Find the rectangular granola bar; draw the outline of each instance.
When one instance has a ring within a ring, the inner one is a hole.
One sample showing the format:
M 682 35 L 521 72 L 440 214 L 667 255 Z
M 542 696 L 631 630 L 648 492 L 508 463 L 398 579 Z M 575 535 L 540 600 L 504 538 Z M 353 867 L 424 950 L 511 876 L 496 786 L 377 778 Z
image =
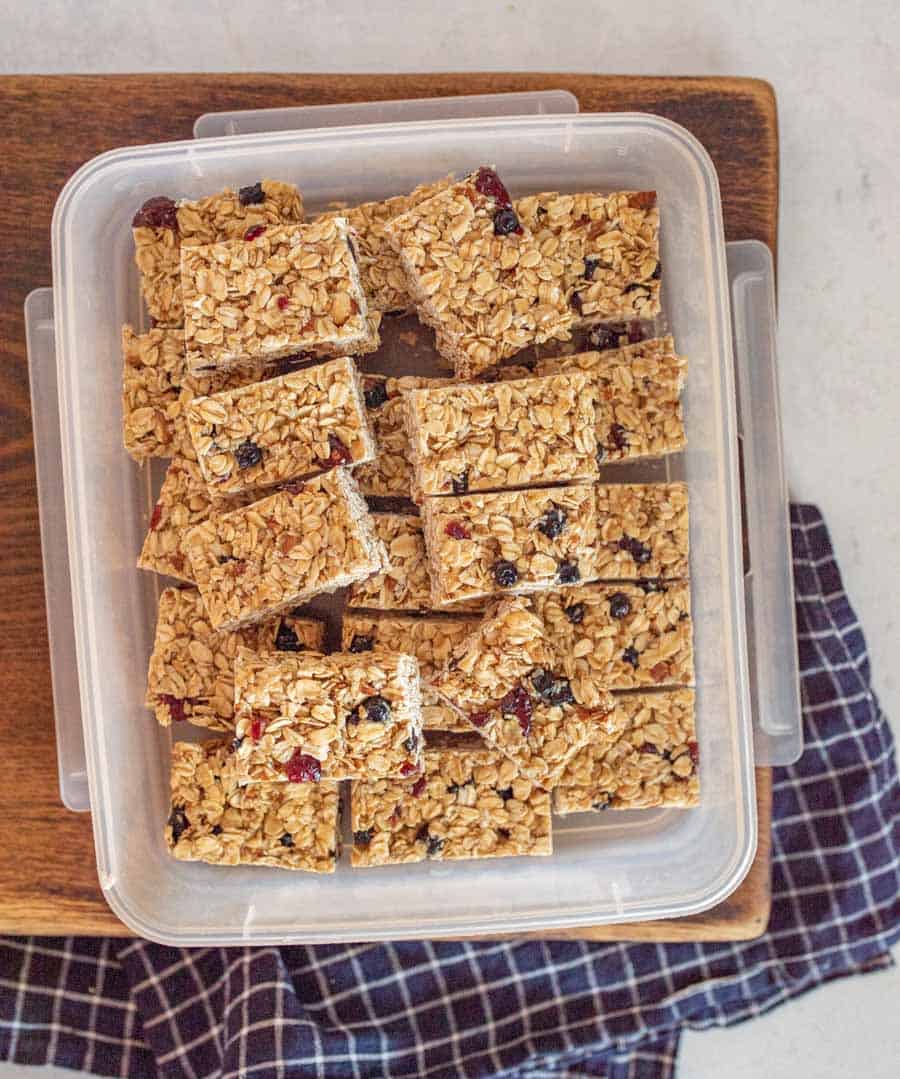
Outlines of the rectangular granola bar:
M 352 358 L 346 357 L 242 387 L 194 398 L 187 411 L 187 426 L 204 478 L 212 491 L 228 495 L 281 484 L 320 473 L 341 464 L 352 465 L 375 458 L 375 443 L 367 422 L 357 367 Z
M 352 866 L 359 868 L 422 861 L 552 854 L 550 794 L 516 771 L 514 763 L 490 748 L 462 750 L 426 749 L 424 756 L 424 775 L 404 780 L 360 780 L 351 785 Z
M 598 682 L 610 691 L 692 684 L 694 679 L 690 593 L 689 581 L 677 582 L 646 582 L 642 585 L 591 586 L 535 596 L 533 606 L 560 652 L 564 669 L 580 699 L 591 704 Z
M 259 183 L 242 188 L 237 193 L 228 188 L 216 194 L 197 200 L 175 201 L 165 196 L 150 198 L 136 213 L 132 222 L 136 264 L 140 273 L 142 293 L 150 316 L 161 326 L 183 326 L 184 318 L 180 273 L 180 250 L 182 245 L 212 243 L 241 237 L 251 228 L 301 222 L 304 216 L 302 196 L 294 185 L 264 179 Z
M 596 497 L 592 486 L 572 485 L 564 487 L 427 499 L 423 507 L 423 524 L 428 555 L 434 606 L 506 592 L 534 591 L 578 583 L 599 576 L 596 567 L 598 542 Z
M 464 641 L 453 648 L 446 666 L 430 683 L 437 694 L 471 723 L 488 743 L 511 759 L 521 773 L 548 790 L 556 783 L 569 760 L 588 741 L 597 722 L 612 710 L 614 702 L 599 683 L 593 685 L 590 704 L 578 693 L 578 685 L 564 676 L 561 660 L 554 648 L 556 641 L 532 611 L 525 597 L 513 597 L 503 600 Z
M 340 841 L 338 830 L 339 784 L 326 782 L 311 784 L 260 783 L 243 786 L 238 782 L 228 739 L 197 744 L 178 742 L 172 746 L 171 773 L 171 810 L 163 832 L 166 844 L 173 857 L 187 861 L 201 861 L 217 865 L 257 865 L 322 873 L 334 872 Z
M 276 653 L 264 656 L 240 649 L 235 662 L 235 753 L 237 770 L 242 781 L 317 782 L 321 779 L 376 778 L 411 775 L 422 768 L 422 721 L 418 665 L 412 655 L 371 652 L 361 655 L 339 654 L 328 655 Z
M 175 421 L 184 373 L 184 340 L 183 331 L 155 328 L 144 334 L 137 334 L 129 324 L 122 327 L 123 379 L 122 407 L 123 411 L 123 438 L 126 451 L 138 462 L 154 457 L 170 456 L 175 436 Z
M 406 427 L 407 404 L 406 391 L 424 387 L 446 385 L 449 380 L 422 378 L 414 376 L 392 377 L 367 373 L 362 377 L 364 398 L 368 416 L 377 444 L 377 453 L 373 462 L 361 465 L 354 474 L 364 495 L 411 499 L 413 475 L 409 439 Z
M 523 225 L 530 230 L 544 255 L 562 262 L 565 297 L 580 322 L 614 319 L 653 319 L 660 313 L 660 291 L 659 214 L 656 191 L 626 191 L 608 194 L 588 193 L 569 194 L 543 193 L 516 200 L 515 209 Z
M 600 464 L 649 456 L 658 456 L 679 451 L 686 445 L 681 396 L 688 361 L 675 353 L 673 337 L 667 336 L 608 351 L 594 351 L 540 360 L 535 371 L 544 375 L 576 370 L 588 374 L 597 385 L 596 418 L 598 460 Z
M 299 604 L 320 593 L 333 591 L 384 569 L 385 550 L 375 533 L 369 513 L 352 477 L 345 469 L 337 468 L 324 475 L 280 491 L 243 508 L 227 513 L 213 513 L 181 540 L 215 629 L 236 629 Z
M 369 651 L 404 652 L 414 655 L 418 661 L 422 680 L 422 704 L 423 724 L 424 730 L 451 730 L 463 732 L 471 731 L 470 724 L 442 702 L 427 684 L 446 663 L 453 648 L 472 633 L 479 626 L 480 618 L 450 619 L 445 617 L 381 616 L 376 617 L 346 613 L 343 618 L 342 649 L 354 653 Z
M 347 607 L 380 610 L 425 612 L 433 609 L 429 570 L 421 517 L 414 514 L 375 513 L 372 517 L 377 535 L 384 545 L 387 553 L 386 567 L 383 571 L 350 586 L 347 598 Z M 484 610 L 484 600 L 476 600 L 454 604 L 446 609 L 453 613 Z
M 638 809 L 658 807 L 687 808 L 699 803 L 698 751 L 694 714 L 694 692 L 688 688 L 671 691 L 622 695 L 615 698 L 614 731 L 599 730 L 596 737 L 570 761 L 553 793 L 554 810 L 561 814 L 608 809 Z
M 521 226 L 504 186 L 492 169 L 482 168 L 386 224 L 385 231 L 400 260 L 420 319 L 435 328 L 437 350 L 453 363 L 458 378 L 470 379 L 530 345 L 554 338 L 566 340 L 574 317 L 565 295 L 562 262 L 546 255 L 527 227 Z
M 322 651 L 325 625 L 321 620 L 291 613 L 262 624 L 233 631 L 215 632 L 211 626 L 199 592 L 193 588 L 169 587 L 160 594 L 154 645 L 149 664 L 146 703 L 163 727 L 182 720 L 214 730 L 233 729 L 234 688 L 233 667 L 238 648 L 244 647 L 261 651 Z
M 373 350 L 378 347 L 377 316 L 370 318 L 350 242 L 351 234 L 345 219 L 337 217 L 308 224 L 249 229 L 242 239 L 181 248 L 181 268 L 185 315 L 186 364 L 190 372 L 231 366 L 236 363 L 260 358 L 269 360 L 302 351 L 320 355 L 344 355 Z
M 548 376 L 483 384 L 455 384 L 446 387 L 414 390 L 407 395 L 407 421 L 414 468 L 414 497 L 455 494 L 484 490 L 496 490 L 562 482 L 593 481 L 598 474 L 595 426 L 595 384 L 587 375 L 562 373 Z
M 595 576 L 602 579 L 669 578 L 686 577 L 689 572 L 689 527 L 687 486 L 683 483 L 598 485 L 596 489 L 598 531 Z

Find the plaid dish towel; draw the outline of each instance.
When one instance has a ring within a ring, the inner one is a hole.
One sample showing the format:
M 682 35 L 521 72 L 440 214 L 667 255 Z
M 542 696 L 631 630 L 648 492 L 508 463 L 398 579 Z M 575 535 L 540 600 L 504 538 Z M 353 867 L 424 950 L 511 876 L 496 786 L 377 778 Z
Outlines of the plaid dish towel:
M 889 947 L 900 935 L 900 792 L 891 732 L 871 690 L 864 637 L 843 590 L 823 519 L 811 505 L 792 507 L 793 551 L 806 749 L 797 765 L 774 770 L 772 919 L 764 937 L 745 944 L 608 945 L 576 942 L 470 943 L 451 942 L 181 950 L 136 940 L 0 938 L 0 1058 L 31 1064 L 52 1063 L 110 1076 L 491 1076 L 635 1079 L 673 1075 L 681 1029 L 723 1026 L 761 1013 L 825 981 L 890 965 Z

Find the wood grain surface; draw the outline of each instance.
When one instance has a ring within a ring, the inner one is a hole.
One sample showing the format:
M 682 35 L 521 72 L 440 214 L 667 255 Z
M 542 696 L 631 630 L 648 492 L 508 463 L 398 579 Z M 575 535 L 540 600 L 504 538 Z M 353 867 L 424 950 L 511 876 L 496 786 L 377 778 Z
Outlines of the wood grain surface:
M 89 815 L 69 813 L 59 801 L 22 304 L 31 288 L 51 283 L 49 229 L 54 203 L 67 178 L 87 159 L 114 147 L 191 137 L 193 120 L 204 111 L 559 88 L 575 93 L 583 111 L 650 111 L 683 124 L 704 143 L 718 169 L 728 239 L 761 239 L 777 250 L 778 140 L 774 94 L 767 83 L 746 79 L 615 77 L 564 74 L 368 75 L 183 75 L 15 77 L 0 78 L 0 152 L 3 162 L 0 269 L 0 623 L 0 750 L 7 778 L 0 788 L 0 932 L 49 934 L 128 934 L 104 903 L 97 879 Z M 771 778 L 767 769 L 757 771 L 760 830 L 759 853 L 745 882 L 725 903 L 705 914 L 669 922 L 580 929 L 568 935 L 598 939 L 706 940 L 751 938 L 763 931 L 768 917 Z

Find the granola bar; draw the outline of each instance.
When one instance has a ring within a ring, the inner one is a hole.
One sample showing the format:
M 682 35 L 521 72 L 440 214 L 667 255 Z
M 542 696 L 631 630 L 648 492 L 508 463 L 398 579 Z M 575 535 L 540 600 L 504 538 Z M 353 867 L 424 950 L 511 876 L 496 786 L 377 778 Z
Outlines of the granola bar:
M 428 748 L 424 755 L 424 775 L 406 780 L 360 780 L 351 785 L 352 866 L 359 868 L 420 861 L 552 854 L 550 794 L 517 772 L 513 762 L 489 748 L 462 750 Z
M 558 482 L 591 481 L 597 477 L 597 450 L 595 430 L 595 384 L 587 375 L 563 373 L 542 377 L 482 384 L 457 384 L 440 388 L 412 390 L 407 397 L 407 419 L 415 476 L 415 496 L 462 494 L 469 491 L 505 489 Z
M 694 680 L 691 610 L 689 581 L 679 582 L 647 582 L 641 585 L 592 586 L 536 596 L 532 605 L 562 655 L 563 667 L 580 699 L 589 704 L 593 703 L 598 682 L 608 690 L 626 690 L 671 685 L 691 685 Z
M 453 362 L 457 376 L 466 380 L 492 367 L 531 344 L 555 338 L 566 340 L 574 317 L 565 297 L 563 262 L 545 255 L 528 228 L 521 225 L 504 186 L 492 169 L 482 168 L 387 224 L 384 231 L 397 252 L 420 318 L 435 329 L 437 351 Z
M 543 375 L 576 370 L 586 373 L 597 383 L 596 426 L 599 463 L 672 453 L 683 449 L 686 441 L 680 397 L 688 361 L 675 353 L 672 336 L 667 336 L 608 351 L 595 351 L 538 361 L 536 371 Z
M 301 351 L 321 355 L 342 355 L 373 350 L 378 346 L 377 317 L 369 318 L 366 298 L 360 286 L 358 270 L 349 242 L 351 234 L 345 219 L 337 217 L 308 224 L 250 228 L 242 239 L 181 248 L 181 268 L 185 315 L 186 364 L 189 372 L 226 367 L 245 360 L 276 358 Z
M 655 191 L 626 191 L 609 194 L 585 193 L 573 194 L 543 193 L 516 200 L 515 209 L 524 226 L 531 231 L 545 257 L 556 259 L 564 265 L 563 284 L 566 299 L 580 322 L 614 319 L 653 319 L 660 313 L 659 211 Z
M 561 814 L 608 809 L 638 809 L 658 807 L 687 808 L 699 803 L 698 751 L 694 715 L 694 692 L 688 689 L 654 693 L 627 694 L 616 698 L 614 733 L 603 730 L 570 761 L 553 795 L 554 810 Z
M 443 704 L 427 683 L 447 661 L 453 648 L 475 630 L 480 623 L 480 618 L 450 619 L 443 617 L 416 617 L 399 615 L 374 617 L 349 613 L 344 615 L 342 633 L 342 649 L 356 654 L 368 651 L 404 652 L 414 655 L 418 661 L 422 680 L 422 704 L 423 726 L 424 730 L 451 730 L 463 732 L 471 732 L 471 726 L 453 710 Z
M 364 495 L 399 498 L 411 498 L 413 475 L 409 439 L 406 428 L 407 403 L 405 397 L 407 391 L 424 387 L 447 385 L 449 380 L 405 376 L 397 378 L 368 373 L 363 376 L 363 392 L 368 416 L 377 444 L 377 454 L 374 461 L 361 465 L 354 474 Z
M 412 310 L 412 302 L 407 288 L 405 276 L 399 261 L 385 234 L 386 223 L 448 187 L 452 182 L 449 178 L 416 187 L 409 195 L 394 196 L 381 201 L 372 201 L 321 216 L 344 216 L 355 231 L 360 278 L 372 309 L 384 313 L 402 313 Z
M 385 569 L 381 572 L 351 585 L 347 597 L 347 607 L 380 610 L 425 612 L 433 609 L 429 570 L 421 516 L 410 514 L 374 513 L 372 517 L 377 535 L 386 548 L 387 558 Z M 445 609 L 454 613 L 484 610 L 483 599 L 453 604 Z
M 235 662 L 235 753 L 237 770 L 242 781 L 317 782 L 321 779 L 404 776 L 420 771 L 422 763 L 422 723 L 418 665 L 412 655 L 371 652 L 361 655 L 338 654 L 328 655 L 276 653 L 264 656 L 240 649 Z
M 598 527 L 595 576 L 602 579 L 667 578 L 687 577 L 689 570 L 689 531 L 687 486 L 683 483 L 598 485 L 596 489 Z
M 423 507 L 423 523 L 428 554 L 434 606 L 501 593 L 531 591 L 569 585 L 597 577 L 596 562 L 598 543 L 596 498 L 593 486 L 572 485 L 564 487 L 427 499 Z
M 169 587 L 160 594 L 154 645 L 149 664 L 146 704 L 161 725 L 168 726 L 174 722 L 185 721 L 214 730 L 231 730 L 233 726 L 234 692 L 233 666 L 238 649 L 244 647 L 261 651 L 321 651 L 324 640 L 324 624 L 321 620 L 291 613 L 262 624 L 233 631 L 215 632 L 211 626 L 199 592 L 188 587 Z
M 527 598 L 513 597 L 503 600 L 468 638 L 454 648 L 444 670 L 430 681 L 437 694 L 471 723 L 487 742 L 510 758 L 522 774 L 549 790 L 557 781 L 568 761 L 589 739 L 595 724 L 613 709 L 613 701 L 598 682 L 592 686 L 590 707 L 563 672 L 560 658 L 554 649 L 555 639 L 531 610 Z
M 138 462 L 154 457 L 170 456 L 175 436 L 175 421 L 184 373 L 184 340 L 183 331 L 157 328 L 139 336 L 129 324 L 122 327 L 123 377 L 123 438 L 126 451 Z
M 258 865 L 323 873 L 334 872 L 338 850 L 339 787 L 337 783 L 300 784 L 262 783 L 240 786 L 227 740 L 199 744 L 175 743 L 172 749 L 171 772 L 171 809 L 164 831 L 165 844 L 176 859 L 222 865 Z
M 339 467 L 320 477 L 289 487 L 241 509 L 226 513 L 214 513 L 189 531 L 182 541 L 214 629 L 231 629 L 257 621 L 304 602 L 318 594 L 332 591 L 384 569 L 385 551 L 375 532 L 364 502 L 349 472 Z
M 294 185 L 264 179 L 235 193 L 230 189 L 202 199 L 177 202 L 165 196 L 158 196 L 146 201 L 135 215 L 132 225 L 135 248 L 135 261 L 140 272 L 142 292 L 150 315 L 159 325 L 182 326 L 184 319 L 180 274 L 180 249 L 183 244 L 213 243 L 243 236 L 249 228 L 301 222 L 304 215 L 302 197 Z
M 342 464 L 353 465 L 375 457 L 375 443 L 367 423 L 357 368 L 352 358 L 343 358 L 235 389 L 195 398 L 189 406 L 186 423 L 204 477 L 213 492 L 232 495 L 253 488 L 269 487 L 319 473 Z

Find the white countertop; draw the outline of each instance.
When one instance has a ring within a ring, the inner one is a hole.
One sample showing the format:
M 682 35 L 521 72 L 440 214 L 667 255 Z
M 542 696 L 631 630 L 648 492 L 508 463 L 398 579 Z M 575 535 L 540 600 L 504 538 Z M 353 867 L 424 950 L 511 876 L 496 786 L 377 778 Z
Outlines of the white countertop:
M 568 0 L 550 3 L 459 0 L 452 4 L 409 0 L 310 0 L 255 6 L 249 25 L 247 3 L 165 0 L 137 6 L 128 0 L 46 0 L 39 5 L 0 0 L 0 72 L 242 71 L 575 71 L 611 73 L 747 75 L 770 80 L 778 96 L 782 159 L 779 279 L 781 377 L 787 470 L 793 499 L 818 503 L 830 526 L 847 587 L 868 638 L 875 685 L 896 732 L 900 731 L 900 669 L 893 656 L 900 641 L 897 593 L 900 582 L 900 251 L 896 236 L 900 212 L 900 6 L 893 0 L 857 4 L 836 0 L 761 0 L 741 6 L 716 0 L 687 0 L 671 5 L 632 0 L 627 5 Z M 868 1079 L 893 1079 L 900 1046 L 896 1017 L 900 975 L 895 971 L 840 982 L 733 1030 L 686 1034 L 680 1074 L 695 1079 L 725 1075 L 738 1079 L 764 1073 L 771 1079 L 866 1075 Z M 0 1076 L 25 1071 L 0 1064 Z M 273 34 L 264 33 L 271 12 Z

